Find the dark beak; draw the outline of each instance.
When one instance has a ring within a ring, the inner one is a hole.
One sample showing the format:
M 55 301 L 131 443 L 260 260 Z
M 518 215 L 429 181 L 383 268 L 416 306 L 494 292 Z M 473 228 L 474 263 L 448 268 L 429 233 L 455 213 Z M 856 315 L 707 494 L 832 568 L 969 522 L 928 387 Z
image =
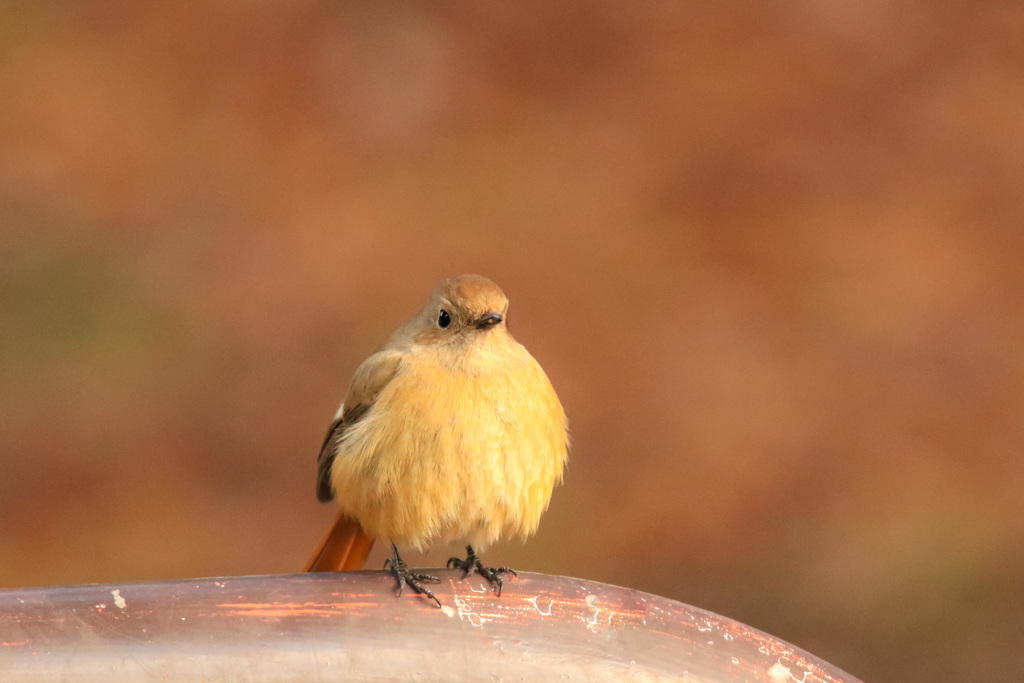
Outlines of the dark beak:
M 501 314 L 493 312 L 490 312 L 480 317 L 475 323 L 475 327 L 478 329 L 487 329 L 502 322 L 503 318 Z

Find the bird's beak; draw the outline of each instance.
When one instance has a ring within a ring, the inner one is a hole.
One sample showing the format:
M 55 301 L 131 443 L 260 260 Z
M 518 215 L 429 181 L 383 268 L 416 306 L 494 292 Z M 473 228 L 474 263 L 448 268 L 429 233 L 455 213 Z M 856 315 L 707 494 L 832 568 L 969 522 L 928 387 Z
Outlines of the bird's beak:
M 478 329 L 487 329 L 502 322 L 503 318 L 500 313 L 493 312 L 489 312 L 477 319 L 474 326 Z

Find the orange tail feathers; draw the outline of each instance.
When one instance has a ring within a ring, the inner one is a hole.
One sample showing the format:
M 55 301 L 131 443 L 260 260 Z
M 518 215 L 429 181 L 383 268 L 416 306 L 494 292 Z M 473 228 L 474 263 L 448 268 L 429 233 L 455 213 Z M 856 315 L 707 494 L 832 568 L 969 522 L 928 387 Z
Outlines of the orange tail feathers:
M 305 572 L 320 572 L 357 570 L 362 568 L 375 540 L 365 533 L 358 522 L 340 514 L 334 525 L 304 569 Z

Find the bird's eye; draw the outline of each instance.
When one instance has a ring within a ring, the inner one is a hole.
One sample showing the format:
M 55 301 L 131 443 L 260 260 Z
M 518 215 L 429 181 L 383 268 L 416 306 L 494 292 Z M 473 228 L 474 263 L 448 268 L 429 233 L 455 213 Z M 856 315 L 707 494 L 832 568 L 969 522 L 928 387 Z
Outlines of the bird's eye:
M 441 309 L 439 313 L 438 320 L 438 326 L 443 329 L 447 328 L 451 323 L 451 318 L 449 313 L 445 310 Z

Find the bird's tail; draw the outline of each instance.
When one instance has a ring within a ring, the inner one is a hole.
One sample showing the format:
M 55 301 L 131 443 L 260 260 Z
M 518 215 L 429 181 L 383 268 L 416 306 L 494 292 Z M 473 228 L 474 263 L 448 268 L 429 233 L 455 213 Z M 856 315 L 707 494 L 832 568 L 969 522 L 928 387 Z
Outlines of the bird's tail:
M 334 525 L 304 569 L 305 572 L 349 571 L 362 568 L 375 540 L 365 533 L 357 521 L 340 514 Z

